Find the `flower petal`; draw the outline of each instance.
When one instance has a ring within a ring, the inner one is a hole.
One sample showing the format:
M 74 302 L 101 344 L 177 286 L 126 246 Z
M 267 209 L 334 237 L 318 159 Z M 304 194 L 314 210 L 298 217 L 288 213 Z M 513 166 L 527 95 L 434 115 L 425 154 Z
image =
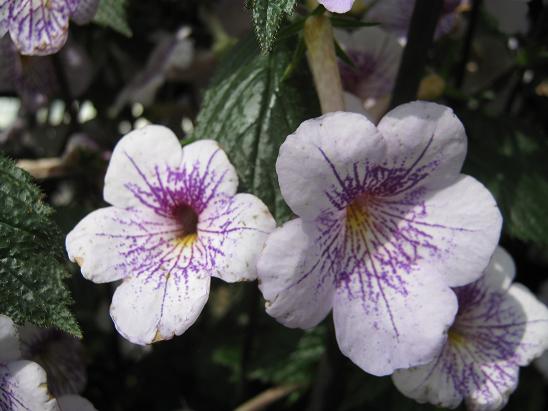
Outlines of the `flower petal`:
M 322 321 L 332 308 L 332 302 L 335 289 L 335 275 L 339 266 L 337 262 L 338 252 L 336 248 L 339 241 L 339 234 L 337 228 L 332 228 L 331 233 L 322 235 L 321 230 L 317 230 L 315 226 L 300 219 L 295 219 L 285 224 L 273 232 L 268 238 L 257 264 L 259 287 L 266 301 L 266 312 L 288 327 L 312 328 Z
M 16 361 L 6 365 L 0 364 L 0 386 L 2 393 L 1 401 L 2 409 L 7 409 L 11 411 L 60 411 L 56 401 L 47 393 L 46 375 L 45 371 L 36 363 L 28 361 Z
M 255 196 L 248 194 L 239 194 L 229 199 L 222 199 L 211 204 L 202 214 L 198 226 L 198 237 L 214 255 L 213 275 L 227 282 L 246 281 L 257 279 L 256 266 L 259 253 L 263 248 L 266 237 L 276 228 L 276 223 L 265 204 Z
M 385 139 L 388 147 L 387 156 L 389 163 L 388 168 L 399 167 L 407 169 L 409 174 L 414 175 L 415 185 L 420 183 L 430 189 L 442 188 L 454 182 L 459 176 L 466 153 L 467 143 L 464 127 L 450 108 L 433 103 L 417 101 L 402 105 L 394 109 L 385 115 L 378 125 L 378 129 Z
M 480 183 L 471 177 L 462 175 L 454 184 L 433 194 L 406 211 L 406 216 L 400 220 L 400 230 L 404 230 L 414 241 L 418 241 L 417 254 L 421 264 L 443 276 L 451 287 L 469 283 L 479 278 L 487 265 L 498 243 L 502 222 L 502 218 L 494 199 L 488 190 Z M 411 202 L 411 193 L 409 198 L 393 202 L 384 213 L 385 217 L 396 224 L 398 215 L 406 209 L 405 202 Z M 413 247 L 413 242 L 409 242 L 409 246 Z
M 78 4 L 74 11 L 71 15 L 71 19 L 75 22 L 80 25 L 89 23 L 94 17 L 98 9 L 99 4 L 99 0 L 78 0 Z
M 202 212 L 209 202 L 220 196 L 235 194 L 237 187 L 237 178 L 236 171 L 216 142 L 209 140 L 203 140 L 187 145 L 183 150 L 174 134 L 165 127 L 157 126 L 148 126 L 125 136 L 115 147 L 105 179 L 104 199 L 118 208 L 147 208 L 162 216 L 171 217 L 175 207 L 183 205 L 191 206 L 198 214 Z
M 120 140 L 113 151 L 111 159 L 105 178 L 104 199 L 112 205 L 121 208 L 144 207 L 162 211 L 170 205 L 170 198 L 165 187 L 169 170 L 177 170 L 182 160 L 182 148 L 176 136 L 167 127 L 150 125 L 127 134 Z
M 204 209 L 209 201 L 219 196 L 232 196 L 236 193 L 238 184 L 238 179 L 236 171 L 234 167 L 230 162 L 226 154 L 220 147 L 216 141 L 210 140 L 200 140 L 191 144 L 187 145 L 183 148 L 183 165 L 184 173 L 187 177 L 191 186 L 195 185 L 193 194 L 196 198 L 201 197 Z
M 284 198 L 292 210 L 303 219 L 308 220 L 314 219 L 324 211 L 344 208 L 354 195 L 360 194 L 354 191 L 363 189 L 360 183 L 362 177 L 355 178 L 356 174 L 368 166 L 383 163 L 386 151 L 386 146 L 381 136 L 372 123 L 365 117 L 357 113 L 337 112 L 303 122 L 294 134 L 290 135 L 281 146 L 276 166 L 281 190 Z
M 495 253 L 482 278 L 472 284 L 455 289 L 459 303 L 459 312 L 456 320 L 450 331 L 446 346 L 439 357 L 430 364 L 410 370 L 401 370 L 394 374 L 394 383 L 404 394 L 421 402 L 426 401 L 445 406 L 456 406 L 463 398 L 470 410 L 492 411 L 501 409 L 517 386 L 519 367 L 527 365 L 548 347 L 548 308 L 535 298 L 532 293 L 520 284 L 510 284 L 514 273 L 513 263 L 507 253 L 499 248 Z
M 210 277 L 188 270 L 184 274 L 168 272 L 160 277 L 153 277 L 141 276 L 127 279 L 115 290 L 110 311 L 112 318 L 119 333 L 131 342 L 142 345 L 172 338 L 173 336 L 182 334 L 195 322 L 209 297 Z M 173 272 L 178 264 L 192 261 L 179 255 L 181 261 L 177 260 L 172 266 Z
M 108 207 L 94 211 L 84 218 L 66 237 L 66 248 L 70 260 L 79 264 L 84 277 L 97 283 L 115 281 L 130 276 L 152 271 L 157 263 L 177 247 L 177 239 L 181 234 L 181 230 L 173 220 L 155 214 L 148 210 L 122 210 L 112 207 Z
M 61 49 L 67 40 L 68 34 L 69 16 L 74 10 L 79 0 L 21 0 L 12 2 L 10 13 L 9 29 L 11 37 L 21 54 L 28 55 L 45 55 L 54 53 Z
M 409 274 L 399 273 L 394 275 L 390 268 L 380 265 L 374 257 L 368 260 L 359 260 L 353 261 L 337 290 L 333 310 L 337 340 L 341 351 L 355 363 L 367 372 L 378 376 L 390 374 L 397 369 L 410 367 L 430 362 L 439 352 L 445 341 L 447 330 L 453 321 L 457 310 L 457 301 L 454 294 L 438 273 L 417 269 Z
M 332 12 L 339 13 L 345 13 L 351 10 L 353 4 L 355 0 L 318 0 L 318 2 L 324 6 L 328 10 Z
M 58 404 L 61 411 L 97 411 L 91 402 L 84 398 L 80 396 L 76 395 L 65 395 L 58 398 L 57 399 Z
M 19 338 L 17 330 L 11 318 L 4 315 L 0 314 L 0 363 L 7 363 L 17 359 L 21 356 L 19 344 Z

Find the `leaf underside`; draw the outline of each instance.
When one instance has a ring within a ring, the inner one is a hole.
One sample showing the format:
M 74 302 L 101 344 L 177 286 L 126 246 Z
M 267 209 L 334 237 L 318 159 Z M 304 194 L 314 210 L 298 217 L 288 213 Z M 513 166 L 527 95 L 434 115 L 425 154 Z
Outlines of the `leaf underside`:
M 40 190 L 33 184 L 29 175 L 15 166 L 13 162 L 0 155 L 0 313 L 11 317 L 16 323 L 21 324 L 28 322 L 45 327 L 53 326 L 76 336 L 82 336 L 79 327 L 69 309 L 72 300 L 63 280 L 69 275 L 63 262 L 62 240 L 58 229 L 51 219 L 53 210 L 42 202 Z

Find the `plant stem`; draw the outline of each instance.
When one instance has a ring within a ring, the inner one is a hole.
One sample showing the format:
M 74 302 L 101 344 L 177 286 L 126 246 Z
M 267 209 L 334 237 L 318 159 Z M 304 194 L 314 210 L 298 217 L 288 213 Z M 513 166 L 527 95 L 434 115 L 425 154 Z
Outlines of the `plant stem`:
M 294 384 L 292 385 L 286 385 L 270 388 L 244 403 L 236 408 L 235 411 L 258 411 L 263 410 L 270 405 L 275 402 L 285 397 L 300 388 L 300 385 Z
M 312 72 L 322 111 L 324 113 L 344 110 L 344 102 L 342 84 L 336 54 L 333 36 L 333 31 L 331 23 L 329 19 L 326 15 L 313 15 L 306 20 L 304 30 L 304 37 L 307 48 L 307 56 L 310 68 Z
M 416 1 L 407 37 L 407 43 L 403 53 L 402 60 L 398 73 L 390 107 L 394 107 L 416 99 L 418 89 L 426 64 L 429 51 L 433 42 L 436 26 L 443 7 L 443 0 L 416 0 Z
M 480 7 L 481 9 L 482 0 L 473 0 L 472 8 L 470 13 L 469 22 L 464 42 L 461 59 L 457 68 L 456 77 L 456 87 L 461 88 L 463 84 L 466 72 L 466 66 L 468 62 L 475 32 L 478 22 Z

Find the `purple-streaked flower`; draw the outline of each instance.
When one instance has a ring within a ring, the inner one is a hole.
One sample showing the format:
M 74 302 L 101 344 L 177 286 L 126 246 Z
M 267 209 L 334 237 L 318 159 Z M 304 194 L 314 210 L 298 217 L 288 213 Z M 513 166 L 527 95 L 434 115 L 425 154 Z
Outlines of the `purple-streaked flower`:
M 195 322 L 208 298 L 211 276 L 230 282 L 252 280 L 256 278 L 256 259 L 268 234 L 274 229 L 275 223 L 266 206 L 257 198 L 248 194 L 236 194 L 238 181 L 235 169 L 217 143 L 211 140 L 202 140 L 182 147 L 174 134 L 162 126 L 148 126 L 124 136 L 115 148 L 105 178 L 104 199 L 113 206 L 97 210 L 86 217 L 67 235 L 66 244 L 70 259 L 80 264 L 84 277 L 97 283 L 124 280 L 114 293 L 110 314 L 120 334 L 132 342 L 143 345 L 180 335 Z
M 345 13 L 351 10 L 352 7 L 355 0 L 318 0 L 318 3 L 322 4 L 326 9 L 332 12 L 339 13 Z
M 502 248 L 497 248 L 482 278 L 471 284 L 455 289 L 459 303 L 459 309 L 455 322 L 450 328 L 446 342 L 439 355 L 428 364 L 394 373 L 393 379 L 398 389 L 404 394 L 421 402 L 428 402 L 444 407 L 455 408 L 464 400 L 470 411 L 496 411 L 503 408 L 509 396 L 517 388 L 519 367 L 527 365 L 548 347 L 548 310 L 524 285 L 513 283 L 515 268 L 512 259 Z
M 21 355 L 17 330 L 12 320 L 4 315 L 0 315 L 0 409 L 12 411 L 59 411 L 56 400 L 49 395 L 47 388 L 45 371 L 36 363 L 20 359 Z
M 432 103 L 414 102 L 399 107 L 388 113 L 376 127 L 362 115 L 342 112 L 331 113 L 305 122 L 281 146 L 276 168 L 283 197 L 298 218 L 287 223 L 270 235 L 258 262 L 258 274 L 268 313 L 288 327 L 310 328 L 320 323 L 332 309 L 337 340 L 342 352 L 365 371 L 377 375 L 390 374 L 395 370 L 429 362 L 439 351 L 457 310 L 456 297 L 449 287 L 463 285 L 476 280 L 488 263 L 500 235 L 501 217 L 494 199 L 485 187 L 471 177 L 459 173 L 467 151 L 464 127 L 449 108 Z
M 81 393 L 87 382 L 83 346 L 78 339 L 63 332 L 52 328 L 41 328 L 30 325 L 25 325 L 19 329 L 22 358 L 33 361 L 41 365 L 48 375 L 48 390 L 53 396 L 58 397 L 63 395 Z
M 374 122 L 378 121 L 382 116 L 386 112 L 400 63 L 403 48 L 395 36 L 379 28 L 373 27 L 359 29 L 350 33 L 342 30 L 336 30 L 337 39 L 353 62 L 355 68 L 341 61 L 339 65 L 343 86 L 346 91 L 358 97 L 363 103 L 364 108 Z
M 66 42 L 68 35 L 69 18 L 80 24 L 84 24 L 90 21 L 94 16 L 100 0 L 0 0 L 0 38 L 8 32 L 20 53 L 26 55 L 46 55 L 54 53 L 60 50 Z
M 60 85 L 50 56 L 20 56 L 10 38 L 6 36 L 0 39 L 0 91 L 7 92 L 16 92 L 20 97 L 26 109 L 30 111 L 35 111 L 46 104 L 56 95 L 60 93 Z M 69 41 L 66 47 L 58 54 L 66 76 L 69 89 L 72 97 L 78 97 L 86 91 L 90 84 L 92 79 L 91 62 L 84 49 L 74 42 Z
M 367 20 L 380 23 L 382 27 L 398 36 L 402 40 L 406 39 L 409 26 L 415 5 L 415 0 L 364 0 L 365 4 L 370 7 L 367 13 Z M 435 33 L 436 39 L 452 31 L 458 20 L 458 8 L 464 0 L 444 0 L 443 9 Z

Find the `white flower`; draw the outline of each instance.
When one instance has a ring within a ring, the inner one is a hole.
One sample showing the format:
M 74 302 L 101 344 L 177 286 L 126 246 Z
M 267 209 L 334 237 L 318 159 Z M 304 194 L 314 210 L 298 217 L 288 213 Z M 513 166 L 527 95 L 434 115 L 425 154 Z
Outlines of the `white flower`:
M 257 198 L 248 194 L 236 194 L 238 181 L 235 169 L 216 142 L 209 140 L 202 140 L 183 147 L 173 133 L 162 126 L 147 126 L 124 137 L 115 147 L 105 179 L 104 199 L 113 206 L 94 211 L 80 222 L 67 236 L 66 245 L 70 259 L 80 264 L 84 277 L 97 283 L 124 280 L 114 294 L 110 312 L 118 331 L 128 340 L 142 345 L 180 335 L 195 322 L 208 298 L 211 277 L 217 277 L 229 282 L 252 280 L 256 278 L 256 259 L 268 234 L 275 228 L 275 222 L 265 205 Z
M 428 402 L 445 407 L 454 408 L 464 400 L 470 411 L 494 411 L 502 409 L 517 386 L 519 367 L 527 365 L 548 347 L 548 309 L 522 284 L 512 284 L 516 269 L 512 259 L 502 248 L 497 248 L 482 278 L 472 284 L 455 289 L 459 302 L 459 311 L 454 324 L 450 329 L 446 343 L 439 355 L 428 364 L 406 370 L 397 371 L 392 377 L 397 387 L 404 394 L 421 402 Z
M 466 137 L 463 126 L 449 108 L 432 103 L 414 102 L 397 108 L 387 114 L 377 127 L 360 114 L 339 112 L 303 122 L 281 147 L 276 167 L 283 197 L 299 218 L 285 224 L 269 237 L 258 262 L 258 274 L 268 313 L 289 327 L 309 328 L 315 326 L 332 310 L 338 342 L 342 352 L 367 372 L 378 375 L 390 374 L 396 369 L 429 362 L 439 351 L 444 341 L 444 334 L 452 323 L 457 310 L 457 299 L 449 287 L 463 285 L 476 280 L 487 265 L 499 239 L 501 217 L 493 197 L 483 185 L 460 172 L 466 153 Z

